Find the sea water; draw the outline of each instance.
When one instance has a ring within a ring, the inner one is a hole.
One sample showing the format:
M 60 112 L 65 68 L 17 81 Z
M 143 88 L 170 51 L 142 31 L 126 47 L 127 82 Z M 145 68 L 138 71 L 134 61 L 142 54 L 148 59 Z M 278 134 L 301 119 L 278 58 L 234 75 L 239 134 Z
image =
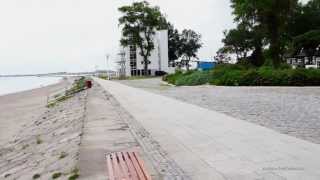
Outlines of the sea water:
M 38 88 L 57 83 L 62 79 L 59 77 L 0 77 L 0 95 L 2 95 L 14 93 L 27 90 Z

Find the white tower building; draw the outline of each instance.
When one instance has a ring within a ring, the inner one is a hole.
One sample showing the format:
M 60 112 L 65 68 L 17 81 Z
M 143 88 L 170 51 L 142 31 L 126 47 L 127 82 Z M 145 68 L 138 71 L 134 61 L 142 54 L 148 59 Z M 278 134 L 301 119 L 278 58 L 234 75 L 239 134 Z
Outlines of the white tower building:
M 168 46 L 168 31 L 166 30 L 161 30 L 156 32 L 154 39 L 154 43 L 155 47 L 153 51 L 152 50 L 151 55 L 149 58 L 150 63 L 148 66 L 148 70 L 147 74 L 151 75 L 155 75 L 157 71 L 162 71 L 168 73 L 173 73 L 175 69 L 173 67 L 169 67 Z M 124 47 L 126 66 L 125 64 L 126 70 L 126 76 L 141 76 L 146 73 L 144 73 L 144 69 L 143 58 L 139 53 L 139 49 L 134 46 Z

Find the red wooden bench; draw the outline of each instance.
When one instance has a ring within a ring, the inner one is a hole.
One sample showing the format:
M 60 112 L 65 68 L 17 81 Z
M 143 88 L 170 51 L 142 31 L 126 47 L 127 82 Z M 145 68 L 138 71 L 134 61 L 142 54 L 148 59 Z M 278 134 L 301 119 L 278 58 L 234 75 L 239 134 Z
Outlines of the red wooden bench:
M 143 162 L 139 156 L 137 152 L 115 152 L 117 153 L 112 153 L 107 155 L 107 162 L 108 174 L 109 180 L 151 180 L 151 176 L 147 172 Z

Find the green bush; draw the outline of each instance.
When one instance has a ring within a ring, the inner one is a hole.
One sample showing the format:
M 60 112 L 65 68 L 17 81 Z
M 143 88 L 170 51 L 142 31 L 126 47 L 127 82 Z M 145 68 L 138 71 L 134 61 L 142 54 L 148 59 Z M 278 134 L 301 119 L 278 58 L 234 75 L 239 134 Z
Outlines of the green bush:
M 174 74 L 168 75 L 162 79 L 174 85 L 180 86 L 185 85 L 189 86 L 200 85 L 209 83 L 214 85 L 227 86 L 320 86 L 320 69 L 293 69 L 284 64 L 280 68 L 276 69 L 272 68 L 272 66 L 265 66 L 258 68 L 254 68 L 237 64 L 236 65 L 230 64 L 222 64 L 224 65 L 219 65 L 214 69 L 210 71 L 189 71 L 184 73 L 179 71 Z
M 35 174 L 34 176 L 33 174 L 33 179 L 39 179 L 41 177 L 40 174 Z
M 183 76 L 175 80 L 175 85 L 180 86 L 186 85 L 191 86 L 207 84 L 209 81 L 210 76 L 210 72 L 208 71 L 194 71 L 192 72 L 188 72 L 184 74 L 183 75 Z
M 256 84 L 253 85 L 264 86 L 287 86 L 288 84 L 289 78 L 289 74 L 290 70 L 283 69 L 285 70 L 277 69 L 277 70 L 270 67 L 263 67 L 258 70 L 258 80 Z
M 173 74 L 169 74 L 164 76 L 163 79 L 165 81 L 166 81 L 171 84 L 176 84 L 176 80 L 182 77 L 183 76 L 183 72 L 181 71 L 177 71 Z
M 56 174 L 55 172 L 52 176 L 52 179 L 56 179 L 60 177 L 61 177 L 62 173 L 58 172 Z

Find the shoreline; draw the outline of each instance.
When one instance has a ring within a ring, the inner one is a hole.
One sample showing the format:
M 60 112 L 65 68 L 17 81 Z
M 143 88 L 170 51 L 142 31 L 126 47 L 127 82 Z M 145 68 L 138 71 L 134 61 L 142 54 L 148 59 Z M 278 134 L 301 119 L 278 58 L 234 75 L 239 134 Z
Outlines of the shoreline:
M 30 88 L 26 89 L 21 89 L 17 91 L 10 92 L 0 93 L 0 97 L 14 94 L 27 92 L 30 91 L 44 88 L 57 85 L 58 84 L 64 81 L 66 81 L 62 78 L 58 78 L 60 79 L 54 82 L 51 82 L 43 85 L 37 86 L 31 86 Z

